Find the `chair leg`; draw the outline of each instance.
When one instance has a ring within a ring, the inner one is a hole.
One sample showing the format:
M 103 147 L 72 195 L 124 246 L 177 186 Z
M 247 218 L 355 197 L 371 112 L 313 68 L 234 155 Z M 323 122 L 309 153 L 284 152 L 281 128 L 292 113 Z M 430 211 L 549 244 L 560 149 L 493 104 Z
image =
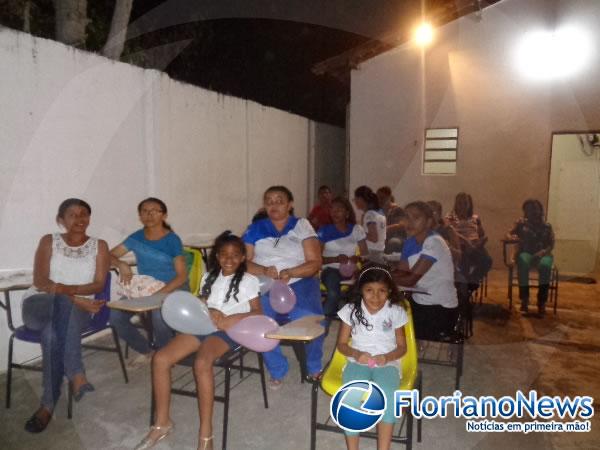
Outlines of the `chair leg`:
M 411 411 L 407 407 L 406 430 L 406 450 L 412 450 L 413 430 L 413 417 Z
M 555 269 L 554 272 L 554 278 L 555 288 L 553 293 L 554 297 L 554 298 L 553 312 L 555 316 L 557 312 L 558 295 L 559 281 L 559 273 L 557 269 Z
M 126 385 L 128 382 L 128 376 L 123 356 L 121 349 L 119 338 L 116 329 L 113 327 L 111 327 L 113 338 L 121 367 L 125 381 Z
M 8 354 L 7 374 L 6 385 L 6 409 L 10 408 L 11 402 L 11 392 L 12 376 L 13 352 L 14 338 L 14 334 L 11 334 L 9 341 Z
M 292 345 L 295 354 L 300 366 L 301 376 L 301 383 L 305 383 L 304 382 L 308 375 L 306 365 L 306 355 L 305 346 L 304 342 L 294 342 Z
M 317 418 L 318 396 L 318 383 L 313 383 L 311 389 L 311 413 L 310 436 L 310 449 L 315 450 L 316 446 L 316 426 Z
M 265 376 L 264 368 L 264 364 L 263 357 L 261 353 L 257 353 L 259 369 L 260 371 L 260 376 L 264 405 L 265 409 L 268 409 L 268 401 Z
M 513 268 L 509 266 L 508 273 L 508 288 L 509 306 L 509 310 L 512 310 L 513 294 L 513 288 L 512 290 L 513 284 Z
M 125 345 L 125 350 L 124 354 L 125 359 L 128 359 L 129 357 L 129 346 L 127 342 Z
M 68 419 L 72 419 L 73 407 L 73 392 L 72 387 L 70 382 L 68 382 L 67 397 L 68 395 L 67 404 L 67 415 Z
M 421 443 L 422 439 L 422 418 L 418 418 L 417 421 L 417 442 Z M 417 388 L 419 393 L 419 397 L 422 398 L 422 375 L 420 372 L 418 376 L 418 381 Z
M 462 376 L 463 366 L 464 343 L 460 342 L 458 345 L 457 359 L 456 376 L 455 389 L 458 390 L 460 386 L 460 377 Z
M 226 450 L 227 441 L 228 425 L 229 402 L 230 398 L 230 385 L 231 369 L 230 365 L 225 367 L 224 402 L 223 425 L 222 450 Z
M 240 354 L 239 361 L 240 366 L 239 370 L 240 374 L 240 379 L 243 379 L 243 375 L 244 365 L 243 360 L 244 362 L 244 355 L 243 350 Z

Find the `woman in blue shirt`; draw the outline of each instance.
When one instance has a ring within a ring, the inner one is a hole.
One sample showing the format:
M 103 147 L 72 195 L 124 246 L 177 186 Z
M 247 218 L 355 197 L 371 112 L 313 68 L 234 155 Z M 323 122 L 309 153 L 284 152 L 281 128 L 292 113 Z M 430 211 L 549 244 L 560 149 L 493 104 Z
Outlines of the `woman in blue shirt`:
M 145 227 L 128 236 L 125 241 L 111 250 L 111 265 L 118 269 L 121 281 L 125 283 L 130 281 L 133 274 L 128 263 L 119 259 L 131 250 L 135 255 L 139 274 L 150 276 L 165 283 L 165 286 L 158 292 L 166 294 L 178 289 L 184 289 L 187 282 L 187 272 L 182 243 L 178 235 L 174 233 L 166 221 L 167 215 L 167 208 L 164 202 L 156 198 L 147 198 L 138 205 L 139 219 Z M 148 341 L 131 322 L 133 313 L 112 309 L 110 322 L 116 329 L 120 337 L 132 348 L 143 356 L 143 360 L 149 360 L 152 354 L 152 350 Z M 159 348 L 165 345 L 169 341 L 173 334 L 162 318 L 160 310 L 155 310 L 151 312 L 155 347 Z
M 316 234 L 307 219 L 294 217 L 293 212 L 293 195 L 285 186 L 271 186 L 265 193 L 263 199 L 268 217 L 250 224 L 243 237 L 247 251 L 248 271 L 254 275 L 280 280 L 289 284 L 296 294 L 297 303 L 287 317 L 283 317 L 274 311 L 269 303 L 269 293 L 263 294 L 261 298 L 262 307 L 265 314 L 278 320 L 295 320 L 305 316 L 323 314 L 321 303 L 319 281 L 316 275 L 321 267 L 321 250 Z M 279 388 L 288 370 L 288 364 L 278 345 L 274 350 L 264 353 L 264 360 L 272 378 L 270 384 L 273 389 Z M 324 337 L 322 336 L 306 345 L 307 367 L 308 373 L 316 378 L 322 370 L 322 350 Z

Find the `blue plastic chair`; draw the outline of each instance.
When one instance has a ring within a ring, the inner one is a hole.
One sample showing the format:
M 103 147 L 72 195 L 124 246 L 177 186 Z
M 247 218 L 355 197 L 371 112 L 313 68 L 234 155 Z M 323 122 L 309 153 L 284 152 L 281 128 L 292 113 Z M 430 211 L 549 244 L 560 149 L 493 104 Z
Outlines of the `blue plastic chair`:
M 15 328 L 13 325 L 9 291 L 5 291 L 6 308 L 7 312 L 8 326 L 12 333 L 9 339 L 7 376 L 6 387 L 6 408 L 10 408 L 11 400 L 12 368 L 37 371 L 41 371 L 41 367 L 20 364 L 13 362 L 13 353 L 14 339 L 30 343 L 37 344 L 41 344 L 41 337 L 40 332 L 29 329 L 24 325 Z M 109 325 L 110 310 L 105 304 L 98 313 L 94 315 L 86 328 L 82 330 L 81 337 L 85 338 L 104 330 L 110 328 L 112 332 L 114 343 L 114 347 L 101 346 L 92 344 L 82 344 L 82 348 L 112 352 L 117 353 L 124 377 L 126 383 L 128 383 L 128 377 L 117 333 L 115 329 Z M 110 296 L 111 274 L 107 273 L 104 289 L 102 292 L 95 295 L 95 299 L 110 301 Z M 69 386 L 68 395 L 68 419 L 72 418 L 72 393 Z

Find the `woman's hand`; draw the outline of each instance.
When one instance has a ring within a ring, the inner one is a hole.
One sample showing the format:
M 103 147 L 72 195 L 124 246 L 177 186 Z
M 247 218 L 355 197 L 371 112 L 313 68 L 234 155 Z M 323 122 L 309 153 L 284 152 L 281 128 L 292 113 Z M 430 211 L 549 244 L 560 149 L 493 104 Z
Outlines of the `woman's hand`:
M 106 302 L 105 300 L 91 300 L 83 297 L 73 296 L 73 304 L 78 308 L 83 311 L 87 312 L 91 314 L 97 314 Z
M 292 277 L 291 273 L 291 269 L 283 269 L 279 274 L 279 275 L 278 279 L 284 282 L 284 283 L 288 283 L 288 282 Z
M 357 264 L 361 262 L 362 261 L 361 257 L 357 255 L 354 255 L 349 258 L 352 263 Z
M 347 264 L 349 259 L 347 255 L 343 254 L 339 254 L 337 258 L 339 263 L 342 264 Z
M 372 359 L 372 355 L 367 352 L 356 352 L 358 353 L 356 357 L 355 358 L 358 363 L 362 364 L 367 365 L 370 359 Z
M 122 284 L 127 285 L 131 282 L 133 275 L 133 273 L 130 266 L 125 262 L 124 261 L 120 261 L 118 265 L 118 266 L 120 281 Z
M 216 328 L 220 330 L 223 329 L 222 322 L 225 317 L 226 317 L 221 311 L 214 309 L 210 308 L 212 309 L 209 309 L 209 315 L 212 321 Z
M 381 354 L 383 355 L 377 355 L 372 357 L 372 359 L 378 367 L 379 366 L 384 366 L 387 362 L 385 355 Z
M 274 266 L 269 266 L 264 268 L 264 276 L 266 276 L 273 279 L 278 279 L 280 275 L 278 272 L 277 268 Z

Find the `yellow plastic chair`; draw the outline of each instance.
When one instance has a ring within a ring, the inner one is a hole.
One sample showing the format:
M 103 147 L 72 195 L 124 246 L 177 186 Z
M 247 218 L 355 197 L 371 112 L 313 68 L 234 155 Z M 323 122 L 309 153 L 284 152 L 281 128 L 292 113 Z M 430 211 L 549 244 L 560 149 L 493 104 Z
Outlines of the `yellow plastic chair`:
M 186 264 L 188 272 L 188 279 L 190 291 L 193 295 L 199 295 L 200 284 L 204 271 L 204 263 L 201 252 L 199 250 L 188 247 L 184 247 L 184 255 L 186 259 Z
M 412 313 L 409 302 L 405 300 L 401 304 L 405 309 L 408 316 L 408 322 L 404 327 L 405 331 L 407 350 L 400 362 L 402 374 L 399 390 L 411 390 L 417 388 L 421 393 L 422 387 L 422 378 L 418 368 L 418 348 L 414 331 Z M 320 385 L 324 392 L 329 396 L 333 396 L 343 384 L 342 378 L 343 370 L 347 363 L 347 358 L 336 348 L 332 357 L 323 374 Z M 317 422 L 318 391 L 319 383 L 314 383 L 312 387 L 311 406 L 311 450 L 316 450 L 316 431 L 321 430 L 339 433 L 343 433 L 342 429 L 329 423 L 330 418 L 324 423 Z M 393 442 L 405 443 L 407 450 L 412 449 L 412 428 L 413 416 L 409 413 L 404 415 L 398 433 L 391 438 Z M 421 443 L 421 419 L 417 419 L 417 441 Z M 360 436 L 376 439 L 378 435 L 374 432 L 363 432 Z M 400 434 L 406 423 L 406 436 L 401 436 Z

